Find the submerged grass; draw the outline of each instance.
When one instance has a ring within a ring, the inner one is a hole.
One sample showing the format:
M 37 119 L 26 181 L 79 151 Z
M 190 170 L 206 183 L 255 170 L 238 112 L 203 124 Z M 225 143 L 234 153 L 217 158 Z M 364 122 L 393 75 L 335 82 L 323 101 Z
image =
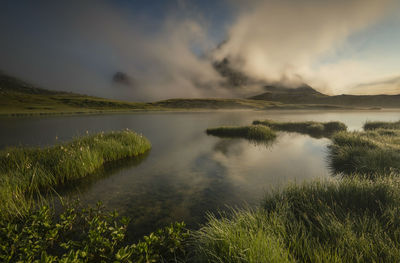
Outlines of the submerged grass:
M 341 131 L 347 131 L 347 126 L 340 122 L 335 121 L 327 122 L 316 122 L 312 121 L 302 122 L 279 122 L 271 120 L 265 120 L 261 121 L 256 119 L 253 123 L 255 125 L 263 125 L 271 128 L 277 130 L 291 132 L 296 132 L 309 135 L 315 137 L 328 137 L 336 132 Z
M 220 137 L 226 137 L 230 138 L 235 137 L 243 138 L 254 141 L 270 141 L 276 138 L 275 132 L 269 128 L 261 125 L 251 125 L 253 126 L 231 127 L 226 127 L 210 128 L 206 130 L 207 135 L 212 135 Z
M 144 137 L 132 131 L 126 130 L 117 132 L 103 133 L 77 138 L 71 142 L 45 148 L 8 148 L 0 152 L 0 208 L 1 216 L 22 214 L 31 207 L 33 202 L 32 197 L 66 183 L 90 175 L 106 163 L 130 157 L 134 157 L 144 153 L 151 148 L 150 142 Z
M 396 262 L 400 257 L 400 183 L 398 178 L 386 178 L 372 181 L 358 178 L 336 181 L 317 181 L 300 185 L 291 185 L 282 191 L 271 194 L 266 198 L 262 207 L 254 211 L 235 211 L 231 217 L 216 218 L 211 216 L 206 225 L 194 234 L 196 241 L 196 249 L 199 261 L 218 262 Z

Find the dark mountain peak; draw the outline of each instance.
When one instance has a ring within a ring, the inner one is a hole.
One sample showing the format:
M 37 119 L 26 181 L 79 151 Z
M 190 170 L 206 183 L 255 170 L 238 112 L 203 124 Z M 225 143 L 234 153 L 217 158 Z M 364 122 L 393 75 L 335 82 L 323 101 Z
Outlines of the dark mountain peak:
M 289 87 L 282 85 L 279 84 L 275 85 L 268 85 L 264 87 L 264 90 L 269 93 L 278 94 L 288 94 L 297 95 L 325 95 L 317 91 L 310 86 L 304 83 L 296 87 Z
M 233 68 L 230 63 L 229 59 L 225 58 L 222 60 L 213 62 L 213 66 L 216 71 L 223 77 L 226 78 L 228 86 L 231 87 L 235 88 L 247 85 L 248 83 L 252 81 L 248 76 L 241 72 Z
M 134 83 L 134 79 L 126 73 L 119 71 L 113 75 L 113 82 L 127 86 L 132 86 Z

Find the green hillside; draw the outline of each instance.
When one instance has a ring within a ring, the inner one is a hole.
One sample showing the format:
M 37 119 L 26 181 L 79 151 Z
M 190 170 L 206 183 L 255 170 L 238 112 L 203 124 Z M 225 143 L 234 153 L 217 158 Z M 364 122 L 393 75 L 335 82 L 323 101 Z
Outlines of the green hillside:
M 249 98 L 252 99 L 266 101 L 273 101 L 288 104 L 312 104 L 335 105 L 342 106 L 369 107 L 394 108 L 400 108 L 400 95 L 348 95 L 344 94 L 335 96 L 329 96 L 321 93 L 306 85 L 296 88 L 290 88 L 275 86 L 269 86 L 265 87 L 266 92 L 265 93 Z

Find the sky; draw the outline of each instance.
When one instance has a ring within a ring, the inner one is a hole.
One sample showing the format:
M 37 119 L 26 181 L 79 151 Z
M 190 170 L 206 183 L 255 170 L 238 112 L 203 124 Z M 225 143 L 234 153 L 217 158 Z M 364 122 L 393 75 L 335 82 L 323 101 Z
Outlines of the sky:
M 213 62 L 228 58 L 232 68 L 264 83 L 279 83 L 292 87 L 304 83 L 328 94 L 400 94 L 400 0 L 181 0 L 84 0 L 61 1 L 39 0 L 0 0 L 0 70 L 47 89 L 68 91 L 103 97 L 136 101 L 149 101 L 180 97 L 235 97 L 239 94 L 226 87 L 226 80 L 213 68 Z M 116 72 L 123 72 L 129 81 L 117 83 L 112 79 Z M 253 92 L 262 92 L 262 86 L 254 87 Z

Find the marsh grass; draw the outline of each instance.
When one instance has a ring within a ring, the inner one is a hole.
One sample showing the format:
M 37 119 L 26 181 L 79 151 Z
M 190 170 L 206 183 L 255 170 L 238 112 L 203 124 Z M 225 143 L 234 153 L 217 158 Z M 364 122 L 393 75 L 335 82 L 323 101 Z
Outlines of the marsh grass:
M 341 173 L 348 176 L 354 173 L 367 175 L 370 177 L 378 177 L 395 173 L 398 174 L 400 170 L 400 130 L 392 130 L 379 129 L 365 132 L 341 132 L 332 137 L 332 144 L 329 148 L 329 160 L 332 171 L 336 173 Z
M 295 132 L 309 135 L 313 137 L 319 138 L 324 137 L 329 137 L 336 132 L 343 131 L 347 131 L 347 126 L 340 122 L 335 121 L 329 122 L 316 122 L 312 121 L 302 122 L 280 122 L 269 120 L 262 120 L 264 121 L 255 120 L 252 125 L 263 125 L 275 130 L 291 132 Z
M 51 191 L 56 187 L 92 174 L 106 163 L 140 155 L 148 151 L 151 147 L 150 142 L 144 137 L 132 131 L 126 130 L 123 131 L 90 135 L 75 139 L 71 142 L 45 148 L 8 148 L 0 152 L 0 208 L 1 216 L 14 215 L 21 215 L 34 204 L 33 197 L 36 198 L 47 191 Z
M 395 122 L 391 122 L 373 121 L 369 121 L 364 124 L 364 130 L 368 130 L 385 129 L 400 129 L 400 121 Z
M 206 130 L 206 134 L 226 138 L 243 138 L 247 139 L 251 141 L 258 142 L 262 141 L 267 142 L 274 140 L 277 137 L 274 131 L 267 127 L 259 125 L 253 125 L 251 126 L 232 127 L 226 126 L 227 127 L 210 128 Z
M 194 234 L 196 241 L 195 245 L 200 263 L 203 260 L 210 262 L 396 262 L 400 256 L 400 208 L 400 186 L 398 178 L 383 178 L 372 181 L 358 178 L 335 181 L 316 181 L 299 185 L 292 185 L 279 192 L 273 193 L 266 197 L 262 207 L 257 210 L 245 210 L 235 211 L 230 217 L 226 216 L 221 219 L 211 216 L 208 223 Z

